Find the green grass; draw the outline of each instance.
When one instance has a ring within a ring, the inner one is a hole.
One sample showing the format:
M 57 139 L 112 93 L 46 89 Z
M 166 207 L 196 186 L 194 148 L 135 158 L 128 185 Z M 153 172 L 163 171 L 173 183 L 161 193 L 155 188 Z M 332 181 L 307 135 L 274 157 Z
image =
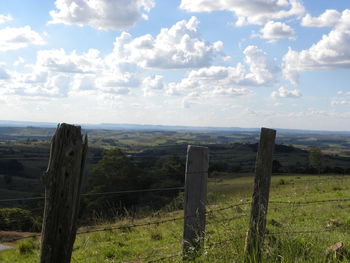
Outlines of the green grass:
M 268 232 L 263 262 L 348 262 L 350 258 L 339 259 L 326 256 L 325 249 L 339 241 L 345 242 L 345 249 L 350 250 L 350 201 L 324 202 L 304 204 L 307 202 L 350 198 L 350 176 L 309 176 L 292 175 L 288 176 L 277 176 L 272 178 L 267 224 Z M 109 230 L 104 231 L 78 235 L 74 247 L 72 262 L 146 262 L 164 257 L 163 262 L 182 262 L 180 255 L 182 246 L 183 219 L 154 225 L 127 228 L 113 229 L 114 227 L 165 220 L 182 216 L 182 211 L 175 211 L 171 212 L 161 211 L 152 217 L 132 221 L 128 218 L 103 226 Z M 208 209 L 207 222 L 204 255 L 195 262 L 243 262 L 244 241 L 249 219 L 251 193 L 253 180 L 253 176 L 241 176 L 236 178 L 226 175 L 220 178 L 210 179 L 208 195 Z M 39 239 L 17 242 L 16 249 L 0 252 L 0 262 L 7 263 L 17 262 L 22 263 L 37 262 L 39 250 Z M 228 208 L 220 211 L 215 211 L 238 203 L 242 206 Z M 94 230 L 93 226 L 79 231 Z M 281 201 L 291 203 L 277 203 Z

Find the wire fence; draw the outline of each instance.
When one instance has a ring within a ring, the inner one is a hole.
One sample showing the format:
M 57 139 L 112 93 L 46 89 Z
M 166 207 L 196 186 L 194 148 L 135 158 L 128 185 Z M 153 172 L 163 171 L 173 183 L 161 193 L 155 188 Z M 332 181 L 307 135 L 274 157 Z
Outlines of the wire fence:
M 184 190 L 184 187 L 171 187 L 169 188 L 158 188 L 146 189 L 126 190 L 122 191 L 104 192 L 99 192 L 93 193 L 95 192 L 81 194 L 80 196 L 92 196 L 111 195 L 135 193 L 154 192 L 167 191 L 180 190 Z M 43 196 L 39 196 L 37 197 L 20 198 L 8 199 L 0 199 L 0 202 L 4 202 L 21 201 L 40 200 L 44 200 L 46 198 Z
M 207 210 L 206 212 L 208 225 L 214 225 L 242 219 L 247 219 L 249 215 L 243 212 L 240 214 L 236 210 L 234 216 L 225 214 L 219 214 L 222 212 L 251 204 L 251 200 L 247 200 L 225 206 L 221 206 Z M 95 226 L 92 228 L 81 228 L 77 233 L 77 235 L 81 235 L 99 232 L 130 229 L 135 228 L 157 226 L 168 223 L 185 220 L 185 216 L 180 216 L 159 220 L 129 224 L 124 224 L 112 226 Z M 350 198 L 344 198 L 342 199 L 306 200 L 295 201 L 277 200 L 270 200 L 269 203 L 278 208 L 287 207 L 296 207 L 316 204 L 342 202 L 349 202 Z M 142 189 L 137 189 L 120 191 L 88 193 L 81 194 L 82 197 L 95 197 L 107 195 L 114 195 L 133 194 L 164 191 L 184 191 L 184 186 L 179 187 L 158 188 Z M 310 234 L 339 231 L 335 228 L 330 228 L 326 229 L 314 229 L 304 230 L 286 231 L 270 232 L 266 236 L 296 235 L 299 234 Z M 126 261 L 124 262 L 165 262 L 182 256 L 182 253 L 176 253 L 174 254 L 168 253 L 169 255 L 157 258 L 153 255 L 145 257 L 140 257 Z M 231 231 L 236 235 L 232 238 L 213 242 L 208 242 L 206 245 L 207 248 L 215 248 L 221 245 L 227 244 L 235 239 L 244 238 L 246 235 L 236 231 Z M 36 238 L 40 237 L 41 233 L 34 233 L 8 238 L 2 238 L 0 241 L 13 242 L 30 238 Z M 44 196 L 36 196 L 32 197 L 7 199 L 1 199 L 0 202 L 31 201 L 36 201 L 45 200 Z M 311 180 L 295 179 L 295 182 L 315 181 L 316 180 Z M 350 178 L 350 177 L 341 177 L 339 178 L 331 178 L 341 180 Z M 207 173 L 207 171 L 196 172 L 199 173 Z M 140 219 L 131 219 L 131 221 L 137 221 Z M 216 217 L 211 217 L 211 215 L 216 215 Z M 227 229 L 226 233 L 231 230 Z M 38 210 L 42 210 L 42 208 L 38 208 Z M 324 180 L 331 180 L 329 179 L 321 179 Z M 209 235 L 208 241 L 210 238 L 210 233 Z M 174 244 L 179 242 L 177 240 Z
M 107 195 L 111 195 L 135 193 L 151 192 L 164 191 L 180 190 L 184 190 L 184 186 L 179 186 L 181 187 L 158 188 L 144 189 L 138 189 L 119 191 L 103 192 L 99 192 L 93 193 L 95 192 L 85 193 L 81 194 L 81 196 L 92 196 Z M 320 202 L 330 202 L 334 201 L 335 202 L 342 199 L 338 199 L 334 200 L 321 200 L 306 202 L 300 201 L 294 202 L 296 201 L 269 201 L 269 203 L 276 203 L 297 204 L 301 204 L 305 203 L 309 204 Z M 36 200 L 43 200 L 46 198 L 43 196 L 36 196 L 32 197 L 19 198 L 7 199 L 0 199 L 0 202 L 27 201 Z M 350 176 L 348 176 L 344 178 L 343 177 L 335 178 L 321 179 L 317 179 L 317 181 L 322 181 L 337 180 L 350 179 Z M 297 182 L 301 182 L 312 181 L 314 182 L 316 180 L 297 180 Z M 209 173 L 206 171 L 201 172 L 192 173 L 190 174 L 194 174 L 199 173 L 197 174 Z M 223 185 L 227 186 L 232 185 L 237 185 L 233 183 L 226 183 Z M 33 193 L 33 195 L 41 195 L 45 193 L 43 193 Z M 350 200 L 350 199 L 346 199 L 342 201 L 346 201 Z
M 99 232 L 115 230 L 135 228 L 136 227 L 142 227 L 156 225 L 183 220 L 186 217 L 182 216 L 180 217 L 175 217 L 162 220 L 152 221 L 140 223 L 127 224 L 123 225 L 113 226 L 95 226 L 91 229 L 82 230 L 77 232 L 78 235 Z M 249 216 L 247 214 L 235 215 L 236 216 L 220 219 L 214 219 L 210 218 L 211 215 L 216 214 L 223 211 L 231 209 L 250 204 L 250 201 L 241 202 L 237 203 L 227 206 L 214 209 L 207 209 L 206 214 L 208 217 L 209 223 L 219 223 L 229 221 L 233 221 L 237 219 L 246 218 Z M 317 203 L 348 202 L 350 201 L 349 197 L 344 199 L 332 199 L 324 200 L 302 201 L 293 202 L 285 201 L 277 201 L 271 200 L 270 203 L 275 204 L 303 205 L 315 204 Z M 28 235 L 20 237 L 16 237 L 12 239 L 6 239 L 5 242 L 10 242 L 28 238 L 40 236 L 40 234 L 34 234 L 32 235 Z M 130 219 L 132 222 L 139 219 Z M 12 222 L 18 222 L 16 219 Z M 153 188 L 148 190 L 154 190 Z

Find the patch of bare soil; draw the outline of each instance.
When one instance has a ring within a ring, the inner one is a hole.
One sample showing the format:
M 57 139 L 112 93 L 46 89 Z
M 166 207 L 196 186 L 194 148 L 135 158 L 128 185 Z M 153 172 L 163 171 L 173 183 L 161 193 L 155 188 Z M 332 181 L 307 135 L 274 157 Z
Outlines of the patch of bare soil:
M 0 231 L 0 242 L 4 243 L 5 242 L 15 242 L 15 241 L 26 237 L 30 237 L 39 236 L 39 233 L 26 232 L 8 231 Z

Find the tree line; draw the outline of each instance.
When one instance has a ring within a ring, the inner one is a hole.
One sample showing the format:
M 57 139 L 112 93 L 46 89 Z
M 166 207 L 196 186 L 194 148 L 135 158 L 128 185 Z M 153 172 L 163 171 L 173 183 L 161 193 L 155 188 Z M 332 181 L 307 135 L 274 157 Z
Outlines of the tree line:
M 90 173 L 85 186 L 84 192 L 92 195 L 82 197 L 80 216 L 80 224 L 87 224 L 94 223 L 98 220 L 112 219 L 129 215 L 147 215 L 162 208 L 173 209 L 180 209 L 182 205 L 182 194 L 180 190 L 131 193 L 93 195 L 97 193 L 106 193 L 131 190 L 170 188 L 183 187 L 185 177 L 185 158 L 177 155 L 163 156 L 158 157 L 150 156 L 139 158 L 130 155 L 115 147 L 103 152 L 100 159 Z M 308 155 L 308 163 L 284 166 L 279 160 L 273 160 L 273 173 L 302 173 L 309 174 L 332 173 L 345 173 L 350 171 L 339 167 L 328 167 L 323 164 L 324 156 L 319 148 L 310 148 Z M 0 225 L 2 229 L 12 229 L 16 225 L 21 226 L 19 230 L 27 230 L 38 229 L 41 218 L 40 214 L 34 215 L 13 207 L 13 209 L 0 212 L 4 216 L 0 218 Z M 210 162 L 209 169 L 209 177 L 215 177 L 222 172 L 229 173 L 241 172 L 240 164 L 234 164 L 223 161 Z M 19 174 L 23 169 L 23 165 L 16 160 L 3 160 L 0 164 L 0 172 L 6 174 Z M 278 146 L 280 151 L 288 152 L 293 150 L 288 146 Z M 25 222 L 12 223 L 10 227 L 7 222 L 12 222 L 16 219 L 25 218 Z M 35 227 L 29 227 L 29 222 L 35 222 Z M 5 175 L 2 180 L 8 180 Z M 23 215 L 18 218 L 18 214 Z M 25 209 L 27 207 L 19 206 Z

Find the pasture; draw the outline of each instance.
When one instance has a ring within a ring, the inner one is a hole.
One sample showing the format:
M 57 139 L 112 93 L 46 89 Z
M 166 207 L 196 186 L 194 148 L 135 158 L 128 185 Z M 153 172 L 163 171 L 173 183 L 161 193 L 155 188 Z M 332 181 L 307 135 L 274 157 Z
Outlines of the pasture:
M 286 176 L 272 176 L 270 199 L 267 221 L 267 228 L 268 232 L 264 257 L 264 262 L 348 262 L 350 247 L 350 176 L 344 175 L 311 176 L 303 175 L 290 175 Z M 125 216 L 114 220 L 104 221 L 103 216 L 96 218 L 96 226 L 83 227 L 79 229 L 73 252 L 72 262 L 153 262 L 157 260 L 164 262 L 181 262 L 183 219 L 183 210 L 172 210 L 177 206 L 181 206 L 181 197 L 172 207 L 153 212 L 153 216 L 143 217 Z M 243 262 L 243 257 L 245 232 L 248 226 L 253 179 L 253 175 L 241 174 L 230 175 L 226 174 L 220 177 L 210 179 L 209 183 L 205 250 L 202 257 L 198 258 L 197 262 Z M 0 252 L 0 262 L 37 262 L 39 250 L 39 238 L 19 240 L 15 245 L 15 249 Z M 341 255 L 327 255 L 326 248 L 340 241 L 345 244 Z

